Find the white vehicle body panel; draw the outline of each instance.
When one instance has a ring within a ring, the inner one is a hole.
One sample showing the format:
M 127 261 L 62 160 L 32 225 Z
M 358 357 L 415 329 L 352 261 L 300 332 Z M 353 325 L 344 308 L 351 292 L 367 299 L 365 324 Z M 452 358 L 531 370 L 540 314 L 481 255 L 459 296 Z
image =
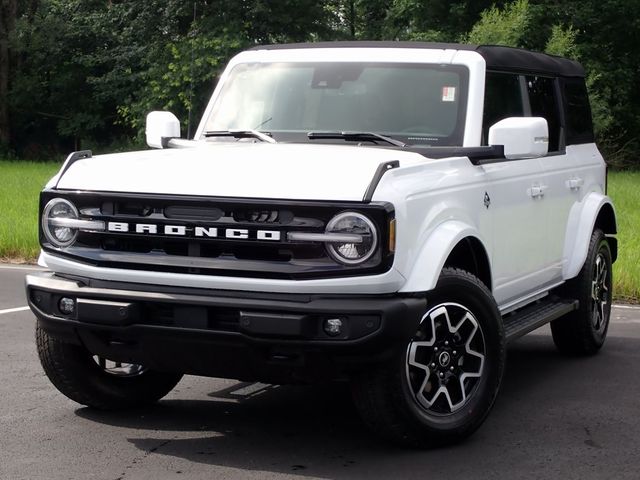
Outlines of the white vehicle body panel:
M 543 200 L 546 204 L 547 217 L 546 236 L 546 261 L 553 269 L 553 281 L 560 281 L 567 278 L 564 272 L 568 263 L 572 261 L 573 253 L 566 250 L 565 246 L 568 241 L 572 242 L 579 233 L 570 221 L 570 213 L 575 206 L 580 205 L 590 193 L 604 194 L 605 164 L 595 145 L 591 144 L 567 146 L 565 154 L 545 157 L 540 160 L 544 174 L 541 182 L 547 187 Z M 593 227 L 598 211 L 593 211 L 590 219 L 582 218 L 581 222 L 585 221 Z M 586 259 L 586 249 L 584 253 Z
M 538 159 L 525 159 L 513 161 L 501 162 L 485 165 L 482 169 L 488 183 L 487 188 L 490 196 L 494 230 L 493 242 L 490 246 L 492 266 L 494 278 L 494 295 L 499 303 L 513 301 L 520 296 L 529 294 L 542 286 L 549 285 L 548 267 L 544 262 L 546 218 L 544 205 L 541 200 L 531 196 L 530 190 L 540 184 L 542 172 Z
M 74 162 L 58 183 L 59 189 L 113 192 L 125 192 L 246 198 L 271 198 L 276 199 L 362 201 L 363 196 L 379 164 L 391 160 L 400 160 L 403 166 L 426 162 L 425 158 L 415 153 L 367 147 L 331 145 L 270 144 L 266 143 L 200 144 L 197 148 L 187 149 L 169 149 L 98 156 Z
M 392 269 L 383 274 L 357 277 L 348 277 L 325 279 L 301 280 L 303 281 L 201 275 L 99 267 L 78 263 L 44 252 L 39 257 L 39 265 L 57 272 L 93 278 L 103 280 L 138 283 L 152 285 L 167 285 L 171 286 L 259 292 L 336 294 L 345 293 L 368 294 L 380 294 L 394 292 L 398 290 L 405 280 L 397 270 Z

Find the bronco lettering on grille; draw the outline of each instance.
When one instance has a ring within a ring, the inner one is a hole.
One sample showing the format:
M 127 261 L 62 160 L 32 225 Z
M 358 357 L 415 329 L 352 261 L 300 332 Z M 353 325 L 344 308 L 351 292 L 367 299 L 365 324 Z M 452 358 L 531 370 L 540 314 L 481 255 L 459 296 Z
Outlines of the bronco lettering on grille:
M 110 232 L 136 234 L 161 235 L 176 236 L 180 237 L 219 238 L 247 240 L 280 241 L 281 237 L 281 232 L 276 230 L 258 230 L 239 228 L 224 228 L 197 226 L 173 225 L 143 224 L 132 224 L 125 222 L 108 222 L 107 229 Z

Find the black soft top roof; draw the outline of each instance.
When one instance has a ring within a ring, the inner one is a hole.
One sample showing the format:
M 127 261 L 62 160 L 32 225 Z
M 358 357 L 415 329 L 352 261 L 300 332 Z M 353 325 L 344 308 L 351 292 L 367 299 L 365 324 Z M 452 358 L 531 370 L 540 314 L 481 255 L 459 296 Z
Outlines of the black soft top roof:
M 472 51 L 476 51 L 484 58 L 489 70 L 508 71 L 523 73 L 534 73 L 568 77 L 585 77 L 585 72 L 581 64 L 573 60 L 551 55 L 510 47 L 490 45 L 479 45 L 444 43 L 393 41 L 340 41 L 338 42 L 325 42 L 290 44 L 280 44 L 254 47 L 250 50 L 310 49 L 315 48 L 404 48 L 427 49 L 448 49 Z

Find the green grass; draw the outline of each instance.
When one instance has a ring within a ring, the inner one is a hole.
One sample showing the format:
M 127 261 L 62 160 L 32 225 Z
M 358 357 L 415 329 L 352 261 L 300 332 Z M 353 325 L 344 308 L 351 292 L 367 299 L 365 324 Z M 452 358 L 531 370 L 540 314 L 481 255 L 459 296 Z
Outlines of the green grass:
M 60 168 L 60 164 L 51 162 L 46 163 L 7 161 L 0 161 L 0 259 L 23 262 L 35 260 L 39 251 L 38 240 L 38 205 L 39 193 L 47 182 Z
M 609 172 L 608 193 L 613 200 L 616 209 L 619 249 L 618 259 L 614 265 L 614 289 L 615 297 L 619 300 L 636 303 L 640 302 L 640 172 Z
M 44 163 L 0 161 L 0 259 L 15 261 L 34 261 L 38 253 L 38 194 L 49 178 L 53 176 L 59 168 L 60 163 Z M 613 199 L 617 213 L 619 247 L 619 256 L 614 268 L 614 291 L 618 301 L 640 302 L 640 172 L 610 172 L 609 177 L 609 194 Z

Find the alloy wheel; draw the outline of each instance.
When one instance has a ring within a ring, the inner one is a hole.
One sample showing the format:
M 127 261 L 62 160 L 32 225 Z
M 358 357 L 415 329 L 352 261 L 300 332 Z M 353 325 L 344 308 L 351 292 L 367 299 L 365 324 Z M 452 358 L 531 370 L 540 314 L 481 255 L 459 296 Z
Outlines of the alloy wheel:
M 423 316 L 416 334 L 407 347 L 406 358 L 406 374 L 409 386 L 416 402 L 430 414 L 441 415 L 449 415 L 463 407 L 475 392 L 481 378 L 485 364 L 486 346 L 481 326 L 472 312 L 462 305 L 455 303 L 443 303 L 432 308 Z

